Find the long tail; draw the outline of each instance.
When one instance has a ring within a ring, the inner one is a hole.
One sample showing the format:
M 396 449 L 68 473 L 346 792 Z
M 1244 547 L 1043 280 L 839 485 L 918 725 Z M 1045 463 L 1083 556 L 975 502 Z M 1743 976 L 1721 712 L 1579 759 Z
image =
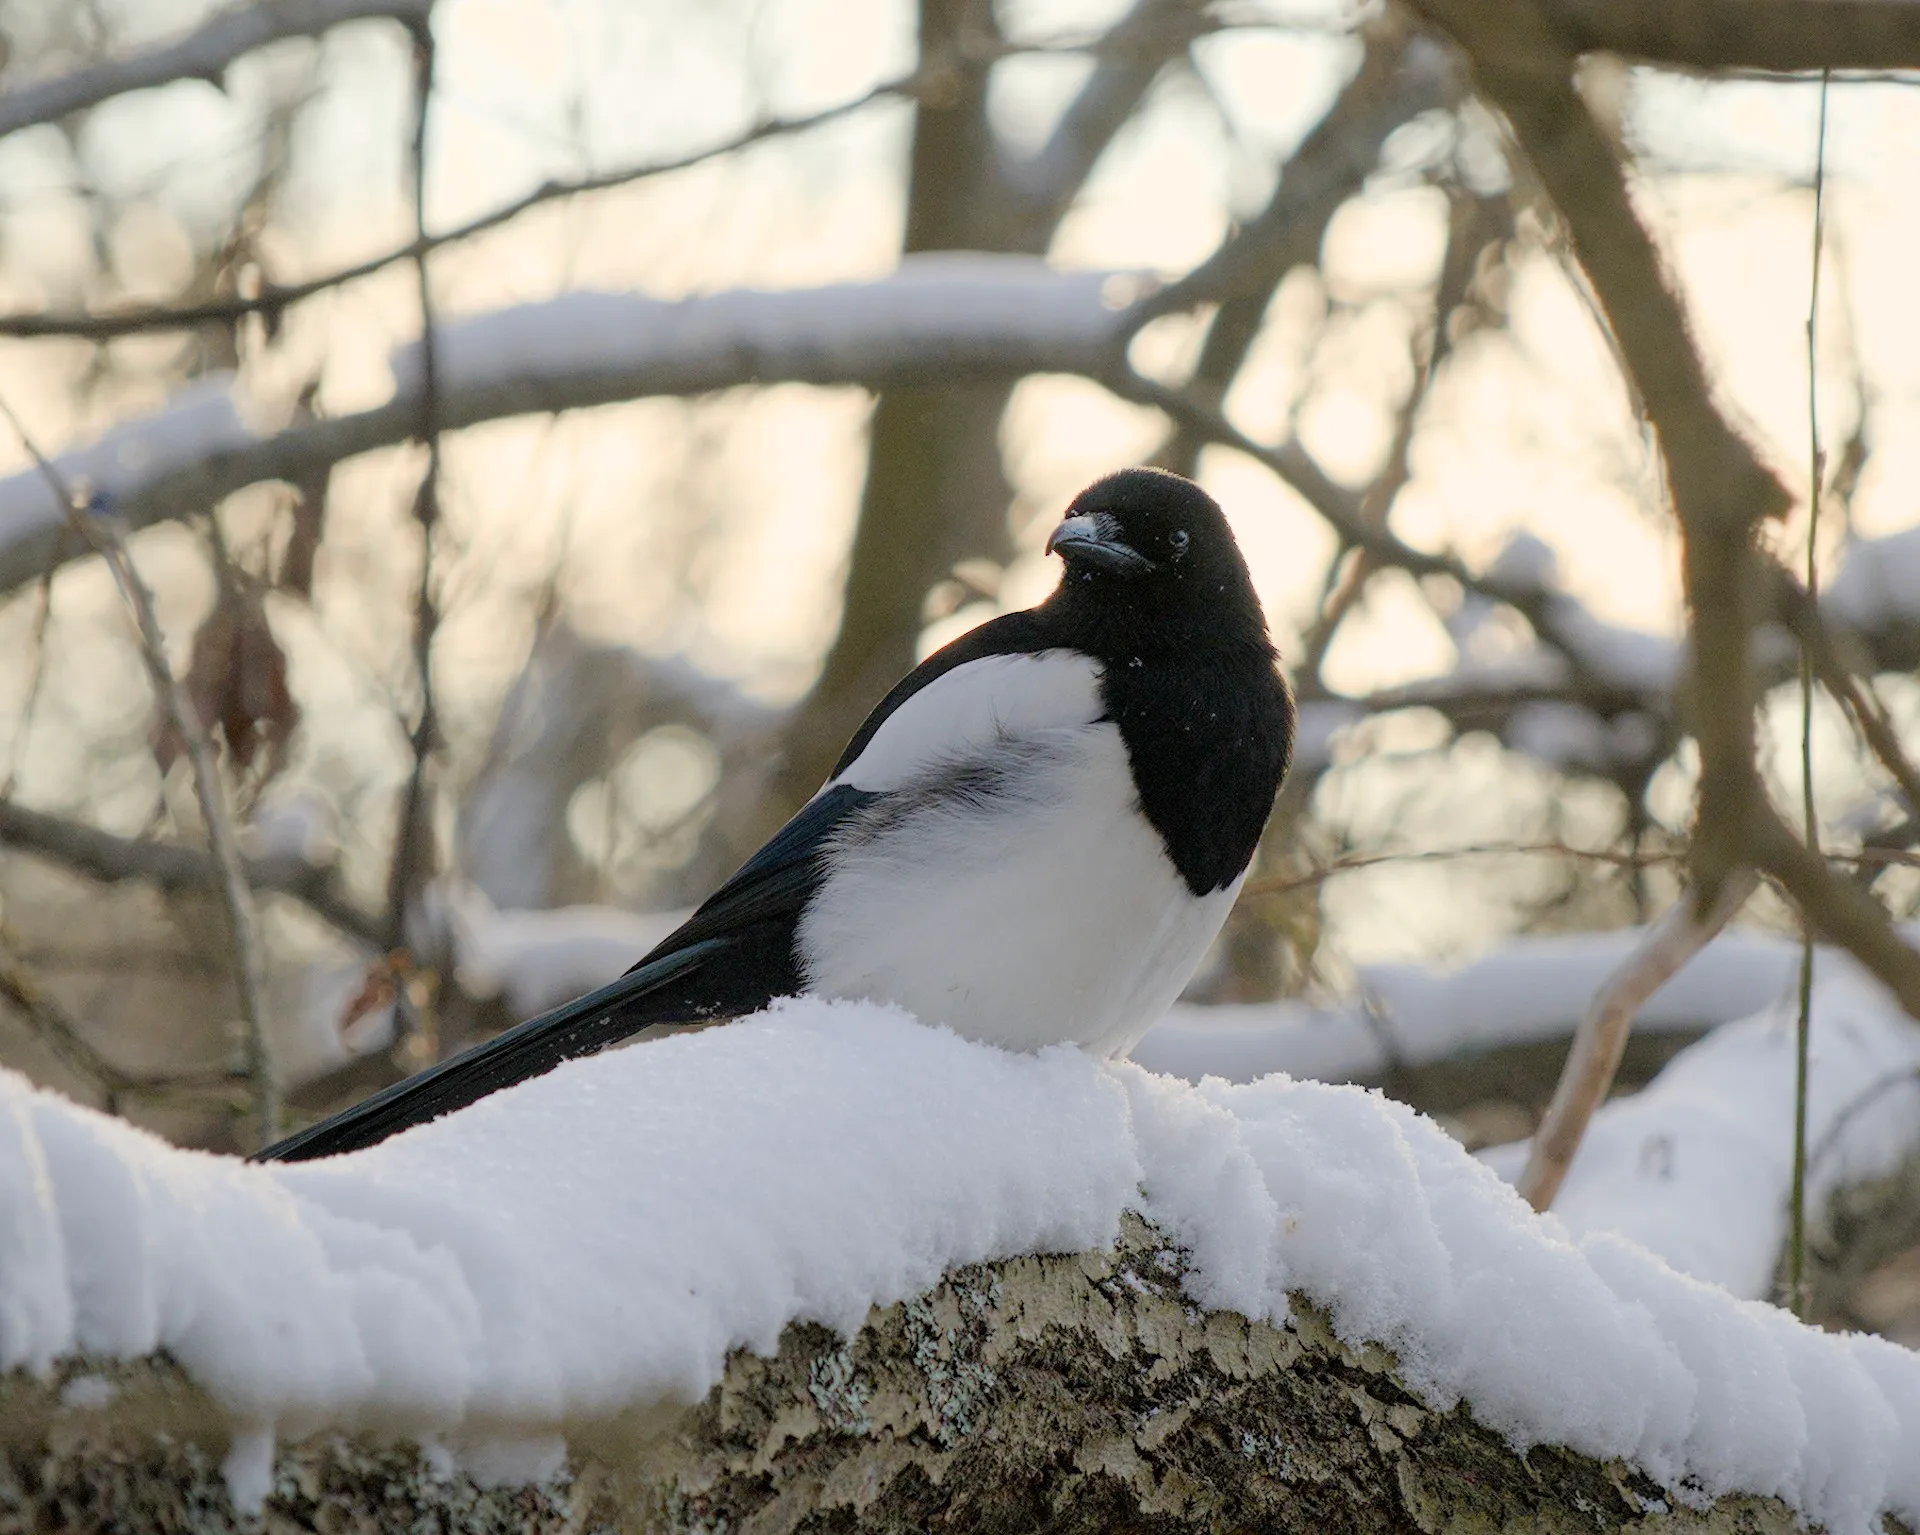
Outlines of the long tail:
M 606 986 L 509 1029 L 493 1039 L 385 1089 L 349 1109 L 256 1153 L 252 1160 L 292 1162 L 340 1154 L 370 1146 L 408 1128 L 442 1116 L 509 1085 L 546 1073 L 567 1060 L 592 1054 L 624 1040 L 642 1028 L 661 1021 L 702 1021 L 692 1017 L 664 1020 L 645 1004 L 696 968 L 727 941 L 716 938 L 688 945 L 644 964 Z

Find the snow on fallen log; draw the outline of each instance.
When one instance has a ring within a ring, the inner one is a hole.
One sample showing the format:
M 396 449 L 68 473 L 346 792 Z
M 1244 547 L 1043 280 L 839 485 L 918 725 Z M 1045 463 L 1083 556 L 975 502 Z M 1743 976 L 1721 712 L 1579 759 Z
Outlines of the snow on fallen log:
M 740 1350 L 772 1355 L 798 1322 L 853 1336 L 876 1308 L 913 1300 L 965 1265 L 1113 1247 L 1132 1208 L 1174 1240 L 1180 1304 L 1310 1331 L 1294 1297 L 1312 1302 L 1349 1349 L 1386 1345 L 1419 1413 L 1464 1408 L 1515 1448 L 1538 1443 L 1632 1465 L 1684 1497 L 1770 1495 L 1835 1531 L 1868 1531 L 1882 1511 L 1920 1520 L 1920 1358 L 1878 1339 L 1828 1336 L 1679 1274 L 1620 1237 L 1570 1241 L 1427 1119 L 1360 1089 L 1278 1079 L 1197 1087 L 1061 1049 L 1020 1057 L 969 1044 L 878 1007 L 802 1001 L 753 1020 L 577 1063 L 370 1151 L 318 1164 L 266 1168 L 167 1147 L 137 1130 L 0 1076 L 0 1366 L 46 1371 L 63 1359 L 167 1356 L 216 1402 L 235 1429 L 228 1480 L 254 1504 L 271 1489 L 274 1442 L 338 1426 L 420 1440 L 508 1479 L 551 1475 L 567 1441 L 591 1424 L 702 1401 Z M 857 1431 L 862 1399 L 852 1354 L 817 1349 L 809 1399 Z M 954 1439 L 974 1433 L 999 1389 L 988 1365 L 943 1365 Z M 937 1363 L 944 1323 L 923 1340 Z
M 1628 1238 L 1688 1274 L 1750 1299 L 1769 1295 L 1785 1238 L 1792 1163 L 1795 1015 L 1784 1002 L 1722 1027 L 1680 1052 L 1644 1090 L 1602 1106 L 1591 1123 L 1551 1209 L 1576 1237 L 1609 1232 Z M 1818 1211 L 1843 1187 L 1884 1176 L 1920 1150 L 1920 1033 L 1887 993 L 1851 965 L 1827 954 L 1814 995 L 1808 1104 L 1809 1208 Z M 1482 1154 L 1503 1176 L 1517 1176 L 1526 1154 L 1525 1142 Z
M 1840 622 L 1859 631 L 1875 631 L 1891 625 L 1920 623 L 1920 526 L 1878 537 L 1853 539 L 1845 546 L 1840 568 L 1823 596 L 1823 609 Z
M 1399 1066 L 1418 1066 L 1498 1048 L 1567 1036 L 1594 994 L 1642 942 L 1645 928 L 1626 928 L 1607 932 L 1519 938 L 1459 969 L 1393 962 L 1359 966 L 1357 999 L 1327 1004 L 1293 1001 L 1201 1007 L 1180 1004 L 1134 1048 L 1133 1058 L 1148 1069 L 1197 1081 L 1206 1075 L 1244 1082 L 1277 1071 L 1329 1081 L 1365 1080 Z M 1696 1032 L 1755 1013 L 1789 993 L 1800 961 L 1797 941 L 1737 929 L 1719 937 L 1691 960 L 1638 1012 L 1635 1029 L 1647 1032 Z

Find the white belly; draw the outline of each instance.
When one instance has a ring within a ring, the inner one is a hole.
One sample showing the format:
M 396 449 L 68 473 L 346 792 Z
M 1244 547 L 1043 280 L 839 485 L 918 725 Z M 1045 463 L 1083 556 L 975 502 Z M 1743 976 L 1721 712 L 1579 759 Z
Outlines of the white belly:
M 883 814 L 855 824 L 840 843 L 839 869 L 812 900 L 798 927 L 798 944 L 810 990 L 826 996 L 890 1001 L 969 1038 L 1017 1049 L 1070 1041 L 1102 1054 L 1124 1053 L 1161 1017 L 1192 975 L 1231 907 L 1240 883 L 1196 900 L 1166 857 L 1158 834 L 1142 819 L 1118 730 L 1104 723 L 1047 731 L 1022 740 L 1032 753 L 1012 782 L 992 788 L 988 805 L 948 794 L 903 798 Z

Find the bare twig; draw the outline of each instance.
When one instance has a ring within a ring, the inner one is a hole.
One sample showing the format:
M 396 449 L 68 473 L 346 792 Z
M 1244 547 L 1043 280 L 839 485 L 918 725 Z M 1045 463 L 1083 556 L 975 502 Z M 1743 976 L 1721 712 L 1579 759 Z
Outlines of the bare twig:
M 1652 929 L 1623 966 L 1602 987 L 1577 1028 L 1569 1054 L 1554 1093 L 1531 1144 L 1527 1163 L 1518 1183 L 1519 1193 L 1539 1212 L 1549 1207 L 1566 1175 L 1593 1114 L 1606 1097 L 1619 1066 L 1636 1013 L 1668 980 L 1726 926 L 1757 888 L 1757 875 L 1741 869 L 1723 881 L 1710 909 L 1702 913 L 1693 895 L 1684 896 Z
M 77 507 L 75 514 L 85 534 L 103 556 L 135 618 L 147 667 L 189 758 L 212 855 L 221 872 L 221 886 L 233 930 L 248 1075 L 251 1083 L 260 1145 L 268 1145 L 280 1137 L 281 1097 L 266 1038 L 265 973 L 254 903 L 212 747 L 185 686 L 171 669 L 149 590 L 130 559 L 122 532 L 110 519 Z
M 1803 919 L 1797 1002 L 1793 1133 L 1786 1268 L 1787 1301 L 1794 1314 L 1805 1317 L 1810 1299 L 1805 1281 L 1808 1100 L 1814 959 L 1813 928 Z M 1809 485 L 1809 520 L 1806 548 L 1806 585 L 1811 604 L 1817 612 L 1818 589 L 1817 542 L 1825 467 L 1819 427 L 1817 380 L 1817 322 L 1824 226 L 1824 180 L 1830 80 L 1823 76 L 1821 83 L 1815 171 L 1811 272 L 1808 316 L 1805 329 L 1808 371 Z M 1809 852 L 1819 852 L 1819 830 L 1815 802 L 1812 719 L 1815 661 L 1810 647 L 1803 644 L 1800 655 L 1802 807 L 1802 835 Z
M 1859 649 L 1851 635 L 1836 635 L 1818 607 L 1815 591 L 1797 581 L 1783 566 L 1775 565 L 1767 572 L 1771 576 L 1776 613 L 1793 632 L 1803 657 L 1809 661 L 1821 685 L 1844 707 L 1860 736 L 1898 786 L 1910 807 L 1920 807 L 1920 770 L 1912 763 L 1886 710 L 1861 667 L 1871 666 L 1871 657 L 1852 657 L 1849 652 Z
M 5 776 L 0 782 L 0 805 L 10 800 L 16 787 L 25 756 L 47 671 L 48 645 L 52 619 L 52 587 L 56 567 L 49 566 L 37 584 L 35 609 L 29 647 L 31 659 L 27 690 L 19 712 Z
M 1448 239 L 1435 288 L 1433 314 L 1427 335 L 1414 338 L 1415 379 L 1396 417 L 1394 434 L 1384 466 L 1362 497 L 1358 514 L 1371 525 L 1387 527 L 1396 499 L 1410 479 L 1412 445 L 1425 405 L 1452 346 L 1450 322 L 1469 296 L 1479 257 L 1491 234 L 1486 201 L 1456 188 L 1450 200 Z M 1359 602 L 1378 567 L 1375 555 L 1361 548 L 1349 559 L 1330 561 L 1327 582 L 1314 618 L 1301 642 L 1301 675 L 1318 681 L 1328 653 L 1343 622 Z
M 1304 874 L 1250 881 L 1242 891 L 1247 897 L 1276 894 L 1314 887 L 1338 876 L 1380 866 L 1442 862 L 1481 857 L 1520 856 L 1557 857 L 1630 869 L 1681 862 L 1684 854 L 1676 853 L 1580 848 L 1557 841 L 1483 843 L 1436 849 L 1405 850 L 1345 855 Z
M 1022 205 L 1014 215 L 1024 223 L 1055 228 L 1093 167 L 1168 60 L 1218 25 L 1195 0 L 1137 0 L 1104 37 L 1107 46 L 1094 70 L 1071 101 L 1047 139 L 1026 162 L 1007 165 L 1000 179 L 1009 201 Z
M 196 78 L 218 85 L 229 66 L 241 56 L 287 38 L 317 36 L 345 23 L 366 19 L 388 18 L 414 25 L 423 23 L 433 0 L 276 0 L 270 4 L 238 5 L 218 11 L 197 29 L 177 40 L 122 59 L 108 60 L 47 79 L 11 85 L 0 97 L 0 137 L 35 124 L 50 122 L 127 93 Z
M 1873 1105 L 1901 1087 L 1920 1084 L 1920 1068 L 1908 1068 L 1879 1078 L 1861 1091 L 1838 1112 L 1822 1137 L 1807 1157 L 1809 1172 L 1818 1171 L 1838 1149 L 1855 1119 Z
M 209 852 L 179 844 L 130 838 L 0 800 L 0 843 L 53 860 L 94 879 L 110 883 L 128 880 L 148 881 L 163 889 L 219 890 L 223 878 L 219 865 Z M 340 889 L 337 871 L 293 854 L 274 854 L 246 859 L 246 878 L 253 889 L 271 891 L 297 899 L 340 932 L 373 947 L 382 938 L 378 921 L 349 901 Z
M 105 1059 L 85 1038 L 75 1021 L 40 985 L 9 944 L 0 945 L 0 994 L 28 1018 L 37 1036 L 71 1069 L 91 1082 L 108 1096 L 132 1086 L 136 1080 Z
M 431 830 L 426 812 L 427 773 L 438 735 L 431 654 L 439 621 L 434 569 L 442 464 L 440 360 L 426 241 L 427 139 L 435 72 L 435 47 L 430 28 L 423 22 L 414 35 L 415 103 L 411 149 L 416 249 L 416 290 L 421 319 L 419 420 L 417 433 L 426 446 L 427 460 L 414 502 L 414 517 L 420 528 L 421 564 L 414 619 L 413 660 L 420 694 L 418 715 L 410 736 L 412 764 L 403 794 L 388 884 L 385 941 L 389 949 L 404 945 L 407 909 L 420 880 Z
M 233 933 L 247 1061 L 261 1145 L 271 1144 L 280 1134 L 280 1096 L 266 1042 L 265 973 L 253 901 L 213 749 L 189 693 L 169 664 L 151 593 L 131 561 L 120 526 L 77 499 L 55 466 L 42 454 L 10 407 L 0 400 L 0 409 L 67 508 L 74 527 L 102 557 L 134 620 L 143 661 L 189 760 L 213 859 L 220 869 L 222 889 Z
M 306 299 L 372 275 L 394 265 L 492 231 L 547 203 L 609 190 L 725 158 L 766 140 L 799 133 L 851 116 L 879 100 L 917 93 L 921 82 L 918 74 L 887 81 L 848 101 L 801 116 L 765 120 L 726 141 L 681 155 L 577 178 L 550 180 L 453 228 L 431 236 L 417 234 L 404 245 L 299 283 L 267 284 L 254 294 L 181 305 L 145 307 L 120 313 L 51 313 L 0 315 L 0 335 L 21 338 L 56 336 L 101 340 L 119 336 L 236 320 L 255 313 L 272 316 Z
M 110 1112 L 117 1112 L 119 1098 L 180 1091 L 219 1091 L 247 1084 L 247 1076 L 220 1068 L 147 1077 L 129 1073 L 112 1063 L 88 1042 L 75 1019 L 45 989 L 4 936 L 0 934 L 0 997 L 14 1005 L 26 1017 L 36 1036 L 72 1070 L 89 1081 L 102 1096 Z

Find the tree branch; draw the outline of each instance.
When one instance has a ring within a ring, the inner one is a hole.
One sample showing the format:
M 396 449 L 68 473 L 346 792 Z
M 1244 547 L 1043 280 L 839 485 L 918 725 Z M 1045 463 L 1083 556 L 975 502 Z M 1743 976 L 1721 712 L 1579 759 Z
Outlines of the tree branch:
M 1575 51 L 1603 50 L 1650 62 L 1706 71 L 1753 70 L 1787 73 L 1813 73 L 1823 70 L 1920 70 L 1920 8 L 1906 0 L 1547 0 L 1545 9 L 1554 26 Z
M 737 291 L 667 303 L 629 294 L 581 293 L 442 326 L 439 427 L 443 433 L 510 416 L 571 410 L 655 396 L 696 394 L 748 384 L 795 382 L 876 388 L 982 379 L 1012 380 L 1037 371 L 1103 376 L 1119 343 L 1123 312 L 1109 305 L 1106 272 L 1058 273 L 1026 258 L 955 256 L 907 266 L 899 275 L 878 282 L 783 292 Z M 252 440 L 237 423 L 204 433 L 206 443 L 167 448 L 165 414 L 144 423 L 142 450 L 86 467 L 122 522 L 135 529 L 196 514 L 245 486 L 277 479 L 300 484 L 349 457 L 412 440 L 420 432 L 420 371 L 409 348 L 395 362 L 400 384 L 389 402 L 353 415 L 308 421 Z M 86 552 L 63 534 L 65 512 L 42 479 L 31 471 L 0 483 L 0 594 L 37 578 L 44 569 Z
M 441 1452 L 437 1471 L 405 1440 L 320 1433 L 279 1445 L 263 1479 L 267 1528 L 490 1528 L 554 1535 L 595 1528 L 743 1529 L 785 1535 L 829 1527 L 854 1535 L 1032 1531 L 1203 1532 L 1252 1529 L 1282 1535 L 1370 1529 L 1552 1529 L 1795 1532 L 1796 1513 L 1779 1499 L 1737 1494 L 1673 1509 L 1670 1492 L 1640 1469 L 1540 1443 L 1522 1454 L 1462 1405 L 1446 1412 L 1423 1405 L 1380 1345 L 1343 1342 L 1324 1313 L 1296 1300 L 1287 1329 L 1198 1306 L 1181 1288 L 1183 1256 L 1170 1236 L 1130 1215 L 1113 1250 L 1005 1260 L 955 1271 L 922 1297 L 871 1312 L 851 1338 L 812 1324 L 790 1325 L 766 1352 L 732 1351 L 722 1381 L 694 1405 L 650 1408 L 638 1434 L 622 1418 L 590 1423 L 570 1447 L 571 1474 L 534 1486 L 482 1486 Z M 237 1512 L 218 1467 L 234 1431 L 208 1392 L 168 1359 L 64 1359 L 43 1379 L 21 1371 L 0 1377 L 0 1411 L 15 1431 L 0 1454 L 0 1473 L 33 1527 L 56 1527 L 77 1506 L 99 1527 L 185 1529 L 227 1535 L 260 1529 L 263 1516 Z M 85 1407 L 76 1378 L 110 1385 L 105 1406 Z
M 1049 238 L 1115 134 L 1132 115 L 1168 60 L 1216 26 L 1196 0 L 1139 0 L 1105 35 L 1105 46 L 1092 73 L 1058 121 L 1047 141 L 1028 160 L 1004 167 L 997 180 L 1018 205 L 1016 221 Z M 1044 249 L 1030 240 L 1005 247 Z
M 569 180 L 551 180 L 460 225 L 429 237 L 416 237 L 404 245 L 312 279 L 290 284 L 266 284 L 255 294 L 182 305 L 145 307 L 120 313 L 41 313 L 0 315 L 0 337 L 28 338 L 57 336 L 96 340 L 209 323 L 229 323 L 255 313 L 274 315 L 303 300 L 380 272 L 390 266 L 489 233 L 543 204 L 612 189 L 708 163 L 772 138 L 803 132 L 850 116 L 879 100 L 918 91 L 921 77 L 910 74 L 878 85 L 857 98 L 800 117 L 765 120 L 727 141 L 678 156 Z
M 57 862 L 104 884 L 139 879 L 163 889 L 219 890 L 222 878 L 219 867 L 207 851 L 178 844 L 128 838 L 0 800 L 0 844 Z M 295 898 L 337 930 L 374 948 L 382 935 L 375 919 L 352 903 L 340 892 L 337 871 L 289 853 L 246 858 L 245 871 L 249 886 Z
M 1138 305 L 1133 313 L 1137 324 L 1208 301 L 1254 305 L 1253 320 L 1263 314 L 1272 288 L 1292 267 L 1316 261 L 1326 228 L 1338 208 L 1361 187 L 1392 133 L 1421 113 L 1457 103 L 1464 89 L 1452 58 L 1432 40 L 1382 23 L 1376 24 L 1359 71 L 1281 169 L 1280 179 L 1267 205 L 1230 235 L 1206 260 Z M 1201 373 L 1220 382 L 1237 369 L 1244 344 L 1230 367 L 1202 362 Z M 1223 329 L 1237 332 L 1249 327 L 1228 323 Z
M 120 529 L 91 510 L 75 506 L 74 515 L 79 528 L 105 560 L 136 623 L 142 655 L 164 707 L 190 761 L 196 791 L 233 934 L 241 1016 L 245 1029 L 247 1075 L 251 1082 L 260 1145 L 268 1145 L 280 1137 L 280 1091 L 268 1050 L 265 1004 L 265 969 L 254 904 L 212 746 L 190 695 L 169 664 L 151 593 L 131 561 Z
M 427 447 L 427 460 L 414 502 L 414 519 L 419 528 L 421 559 L 414 617 L 413 664 L 419 695 L 418 715 L 409 734 L 412 762 L 401 800 L 387 890 L 385 945 L 391 949 L 404 947 L 408 911 L 430 855 L 432 828 L 427 805 L 427 774 L 438 736 L 432 651 L 439 623 L 435 565 L 442 470 L 440 334 L 436 321 L 426 242 L 427 140 L 435 70 L 435 46 L 430 27 L 422 23 L 414 35 L 414 116 L 411 150 L 416 247 L 415 274 L 422 337 L 417 350 L 420 372 L 418 435 Z
M 316 37 L 340 25 L 366 19 L 393 19 L 411 26 L 424 25 L 433 0 L 274 0 L 264 4 L 239 4 L 217 12 L 194 31 L 177 40 L 128 57 L 88 66 L 44 80 L 12 83 L 0 95 L 0 138 L 32 125 L 53 121 L 120 95 L 188 79 L 201 79 L 218 86 L 227 69 L 238 57 L 289 37 Z
M 1452 34 L 1468 55 L 1482 94 L 1504 115 L 1564 222 L 1575 254 L 1591 281 L 1615 334 L 1625 366 L 1660 439 L 1673 505 L 1683 531 L 1683 573 L 1694 639 L 1693 722 L 1702 757 L 1695 867 L 1703 899 L 1714 900 L 1720 882 L 1745 860 L 1750 817 L 1762 796 L 1753 757 L 1754 683 L 1746 661 L 1756 579 L 1750 536 L 1755 524 L 1786 509 L 1787 493 L 1715 409 L 1685 313 L 1636 214 L 1615 153 L 1573 90 L 1573 54 L 1534 5 L 1494 5 L 1485 0 L 1416 0 L 1421 9 Z
M 1628 962 L 1605 983 L 1578 1026 L 1554 1094 L 1535 1134 L 1517 1189 L 1536 1211 L 1546 1211 L 1558 1191 L 1594 1113 L 1607 1096 L 1621 1062 L 1636 1014 L 1646 1001 L 1730 922 L 1758 887 L 1758 877 L 1744 869 L 1725 879 L 1710 909 L 1702 911 L 1692 896 L 1684 896 L 1648 934 Z

